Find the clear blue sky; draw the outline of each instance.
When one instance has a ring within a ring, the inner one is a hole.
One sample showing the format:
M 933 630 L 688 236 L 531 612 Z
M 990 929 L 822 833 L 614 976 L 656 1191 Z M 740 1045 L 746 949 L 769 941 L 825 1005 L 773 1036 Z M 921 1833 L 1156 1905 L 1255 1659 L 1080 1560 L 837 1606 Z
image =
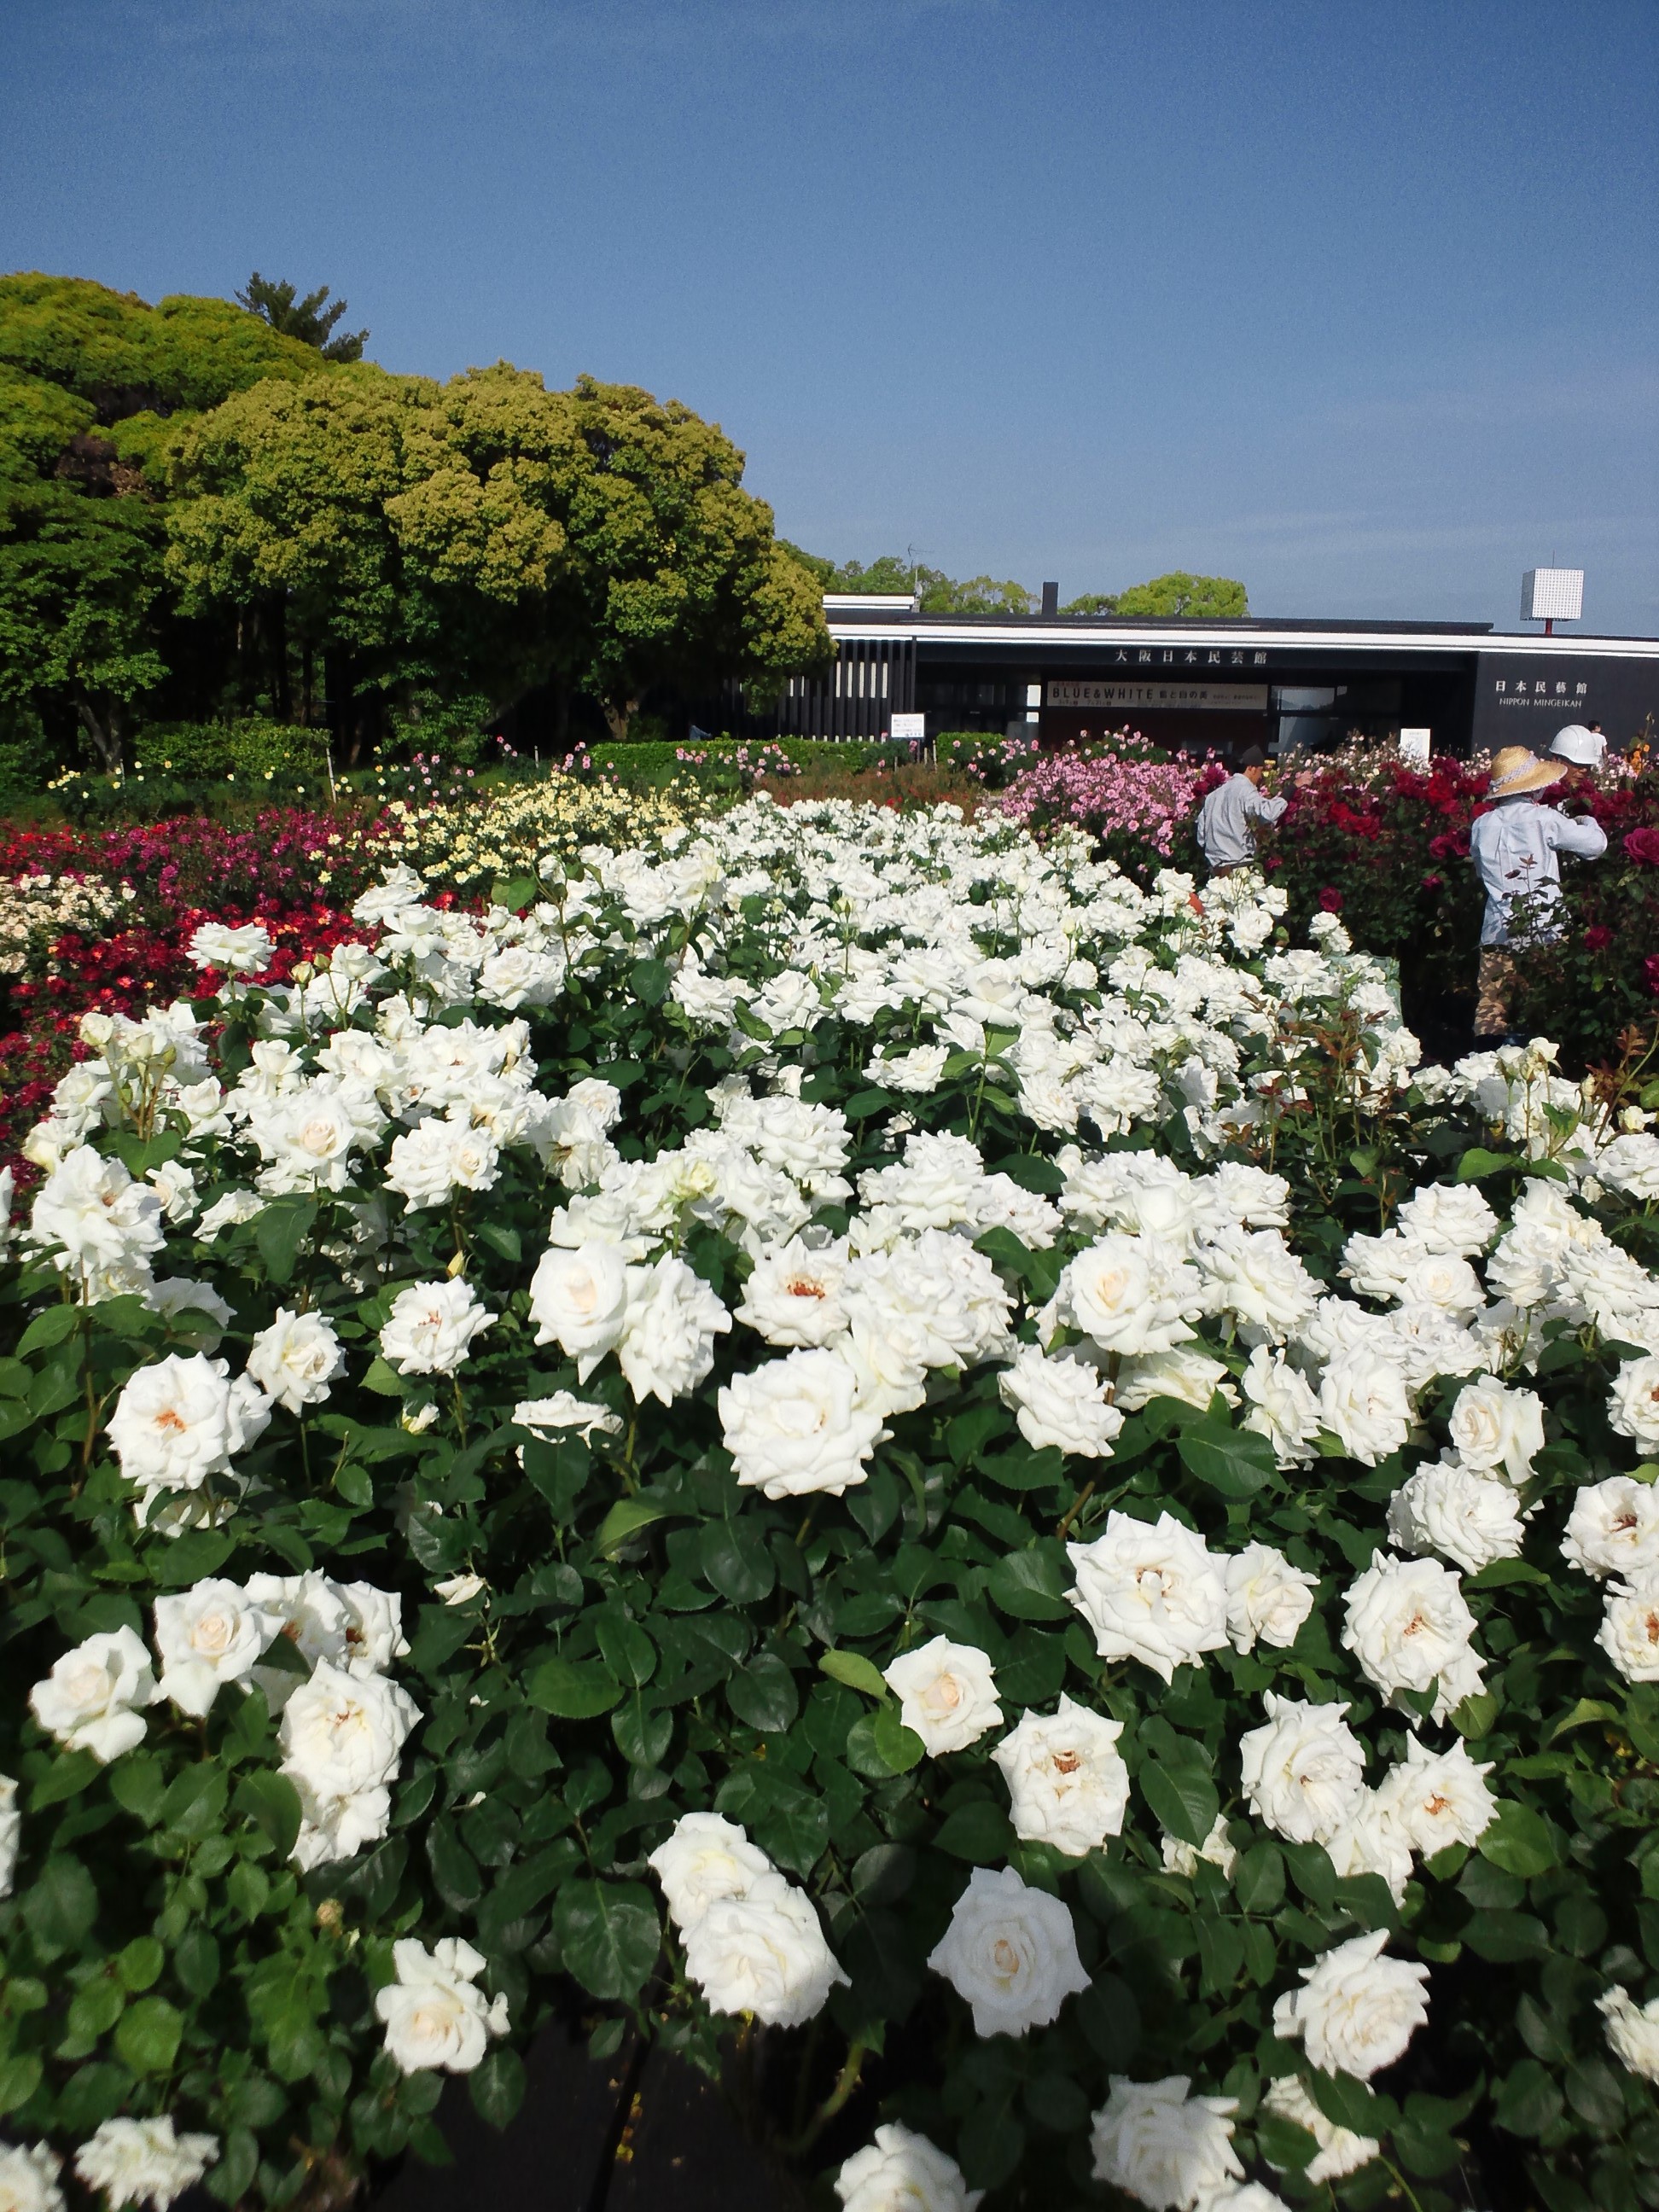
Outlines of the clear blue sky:
M 946 569 L 1110 590 L 1177 564 L 1243 577 L 1258 612 L 1516 619 L 1522 568 L 1552 560 L 1587 569 L 1586 629 L 1659 632 L 1659 8 L 1655 0 L 8 0 L 0 15 L 0 265 L 83 274 L 144 294 L 231 291 L 252 270 L 343 290 L 387 366 L 440 375 L 503 356 L 562 383 L 583 369 L 678 397 L 726 425 L 787 535 L 837 558 L 906 548 Z

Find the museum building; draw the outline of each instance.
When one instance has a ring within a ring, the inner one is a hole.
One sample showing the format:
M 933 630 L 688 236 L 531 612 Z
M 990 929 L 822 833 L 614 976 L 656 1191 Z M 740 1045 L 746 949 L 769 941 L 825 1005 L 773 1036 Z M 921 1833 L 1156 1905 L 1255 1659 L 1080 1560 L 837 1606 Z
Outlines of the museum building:
M 1044 611 L 1027 617 L 927 615 L 905 595 L 825 594 L 824 611 L 838 653 L 824 678 L 793 680 L 776 706 L 778 733 L 846 739 L 963 732 L 1036 735 L 1046 745 L 1098 739 L 1128 726 L 1161 745 L 1234 753 L 1254 743 L 1276 752 L 1305 746 L 1325 750 L 1355 732 L 1374 740 L 1426 730 L 1434 751 L 1463 754 L 1518 742 L 1542 748 L 1565 722 L 1598 724 L 1620 749 L 1659 729 L 1659 640 L 1496 632 L 1490 624 L 1308 620 L 1152 621 L 1059 614 L 1055 586 L 1044 586 Z

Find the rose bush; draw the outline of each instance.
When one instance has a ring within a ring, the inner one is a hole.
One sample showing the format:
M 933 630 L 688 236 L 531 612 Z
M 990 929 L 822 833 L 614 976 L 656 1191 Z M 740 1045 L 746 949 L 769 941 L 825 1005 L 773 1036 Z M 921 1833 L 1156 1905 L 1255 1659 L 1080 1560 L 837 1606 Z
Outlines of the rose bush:
M 351 939 L 286 974 L 219 934 L 196 994 L 137 1018 L 99 1016 L 27 1151 L 41 1179 L 11 1222 L 0 1391 L 9 1696 L 0 1723 L 0 2093 L 8 2185 L 32 2203 L 65 2183 L 164 2203 L 199 2176 L 223 2203 L 334 2204 L 401 2152 L 444 2156 L 433 2112 L 452 2072 L 497 2124 L 523 2095 L 523 2043 L 575 1990 L 601 2056 L 634 2024 L 703 2065 L 759 2078 L 778 2145 L 856 2207 L 1124 2202 L 1249 2212 L 1275 2202 L 1637 2207 L 1659 2167 L 1659 1596 L 1652 1514 L 1659 1346 L 1650 1138 L 1530 1050 L 1425 1069 L 1380 969 L 1328 915 L 1297 947 L 1259 878 L 1133 884 L 1064 833 L 1042 848 L 1007 823 L 755 801 L 693 835 L 546 865 L 540 888 L 466 915 L 402 868 L 356 899 Z

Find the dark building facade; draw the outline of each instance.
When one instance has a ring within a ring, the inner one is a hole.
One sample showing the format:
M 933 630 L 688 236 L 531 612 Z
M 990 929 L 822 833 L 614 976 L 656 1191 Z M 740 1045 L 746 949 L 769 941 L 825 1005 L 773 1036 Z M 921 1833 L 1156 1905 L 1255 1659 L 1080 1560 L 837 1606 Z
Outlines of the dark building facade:
M 895 716 L 923 716 L 928 738 L 945 732 L 1027 732 L 1054 744 L 1097 738 L 1128 726 L 1160 744 L 1232 753 L 1254 742 L 1274 751 L 1335 745 L 1354 731 L 1375 739 L 1427 729 L 1435 751 L 1461 754 L 1517 742 L 1543 747 L 1565 722 L 1598 723 L 1618 748 L 1659 730 L 1659 640 L 1496 634 L 1489 625 L 1305 621 L 1152 622 L 1057 616 L 972 617 L 921 615 L 905 598 L 828 595 L 824 607 L 838 658 L 825 679 L 793 683 L 776 707 L 780 733 L 863 739 L 890 734 Z

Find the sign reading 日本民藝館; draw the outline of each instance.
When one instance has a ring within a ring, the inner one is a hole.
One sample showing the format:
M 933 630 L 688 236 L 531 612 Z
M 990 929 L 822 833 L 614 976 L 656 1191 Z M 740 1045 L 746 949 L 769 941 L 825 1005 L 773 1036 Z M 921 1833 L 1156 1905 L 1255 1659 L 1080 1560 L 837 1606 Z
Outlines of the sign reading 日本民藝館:
M 1268 686 L 1262 684 L 1213 683 L 1197 680 L 1156 682 L 1052 679 L 1047 686 L 1047 702 L 1050 708 L 1094 708 L 1173 709 L 1265 713 L 1268 702 Z

